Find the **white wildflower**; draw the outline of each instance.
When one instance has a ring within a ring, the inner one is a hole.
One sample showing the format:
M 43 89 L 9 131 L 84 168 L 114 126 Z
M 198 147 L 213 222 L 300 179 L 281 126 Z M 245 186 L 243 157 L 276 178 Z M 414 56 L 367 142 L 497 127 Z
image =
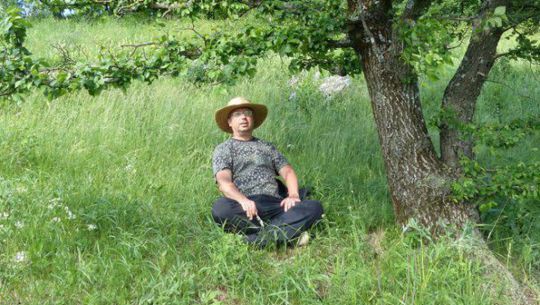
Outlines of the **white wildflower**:
M 297 93 L 296 92 L 292 92 L 289 97 L 289 100 L 293 100 L 296 99 L 297 95 Z
M 61 203 L 62 199 L 60 198 L 54 198 L 50 200 L 49 199 L 48 209 L 51 210 L 57 207 L 62 205 Z
M 292 76 L 290 80 L 289 78 L 288 85 L 291 87 L 297 87 L 298 84 L 300 80 L 300 77 L 298 76 L 293 76 L 293 78 Z
M 17 263 L 21 263 L 25 261 L 26 261 L 27 257 L 26 252 L 22 251 L 18 251 L 20 252 L 17 252 L 14 258 L 14 261 Z
M 19 193 L 23 193 L 27 192 L 27 188 L 23 186 L 18 186 L 16 189 L 17 192 Z
M 66 210 L 67 218 L 67 219 L 72 220 L 76 218 L 76 215 L 74 214 L 66 207 L 65 212 Z
M 125 171 L 129 173 L 134 174 L 136 173 L 136 170 L 133 164 L 129 163 L 128 163 L 125 168 Z
M 9 213 L 7 212 L 1 212 L 0 215 L 0 220 L 4 220 L 8 218 L 9 217 Z
M 88 230 L 91 231 L 98 229 L 96 228 L 98 227 L 94 224 L 88 224 L 87 227 Z
M 57 223 L 61 221 L 61 218 L 59 217 L 56 217 L 52 218 L 53 219 L 50 221 L 55 222 Z
M 348 76 L 343 77 L 341 76 L 331 76 L 326 78 L 324 78 L 322 83 L 319 87 L 319 90 L 328 97 L 334 94 L 342 91 L 349 86 L 350 86 L 351 82 L 351 78 Z
M 15 223 L 15 227 L 18 229 L 20 229 L 24 227 L 24 223 L 21 221 L 16 221 Z

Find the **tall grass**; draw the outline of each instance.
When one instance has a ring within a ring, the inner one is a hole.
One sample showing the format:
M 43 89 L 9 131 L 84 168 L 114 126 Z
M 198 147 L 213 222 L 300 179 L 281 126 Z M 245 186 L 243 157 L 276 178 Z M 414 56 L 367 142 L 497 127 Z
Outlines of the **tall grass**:
M 486 293 L 481 261 L 469 254 L 470 248 L 466 242 L 450 240 L 424 246 L 413 234 L 404 236 L 395 226 L 366 87 L 361 78 L 353 80 L 353 86 L 329 100 L 318 92 L 314 72 L 304 73 L 299 86 L 291 87 L 288 83 L 290 76 L 281 60 L 273 57 L 262 61 L 254 79 L 241 79 L 235 86 L 196 86 L 181 79 L 162 78 L 149 86 L 135 82 L 126 93 L 110 89 L 96 98 L 81 92 L 49 102 L 38 92 L 32 93 L 23 104 L 3 104 L 0 118 L 0 304 L 511 304 L 512 300 Z M 275 143 L 297 170 L 302 184 L 314 186 L 314 197 L 322 201 L 326 211 L 325 220 L 313 231 L 316 236 L 308 248 L 253 250 L 242 243 L 238 236 L 223 233 L 210 219 L 211 204 L 219 195 L 212 176 L 210 164 L 213 147 L 227 138 L 213 122 L 213 112 L 235 95 L 243 95 L 270 108 L 269 118 L 255 135 Z M 98 54 L 100 44 L 117 44 L 146 41 L 159 32 L 150 21 L 139 25 L 132 20 L 107 19 L 97 22 L 38 20 L 30 33 L 29 47 L 37 56 L 54 57 L 53 42 L 78 45 L 78 56 Z M 499 101 L 501 119 L 506 120 L 522 114 L 538 114 L 538 103 L 517 97 L 509 88 L 488 84 L 480 100 L 478 120 L 493 119 L 493 100 Z M 531 241 L 528 254 L 510 252 L 503 242 L 499 253 L 510 256 L 509 261 L 521 278 L 537 288 L 539 234 L 531 231 L 526 235 Z M 525 65 L 510 65 L 516 90 L 525 92 L 538 102 L 540 94 L 532 79 L 524 76 Z M 423 84 L 424 109 L 428 117 L 433 115 L 444 86 L 442 82 Z M 516 157 L 529 157 L 529 149 L 539 143 L 537 136 L 515 150 Z M 494 77 L 504 82 L 510 72 L 495 70 Z M 172 21 L 166 24 L 167 30 L 181 26 Z M 538 69 L 533 68 L 530 74 L 540 77 Z

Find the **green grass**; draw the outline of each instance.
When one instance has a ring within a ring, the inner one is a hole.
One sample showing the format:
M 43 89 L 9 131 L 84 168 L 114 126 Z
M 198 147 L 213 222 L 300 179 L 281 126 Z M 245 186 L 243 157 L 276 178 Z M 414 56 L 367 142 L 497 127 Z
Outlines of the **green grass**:
M 405 235 L 395 226 L 367 90 L 362 79 L 354 79 L 352 87 L 327 101 L 312 82 L 313 73 L 307 73 L 299 88 L 290 88 L 286 66 L 275 57 L 260 62 L 259 73 L 252 79 L 241 79 L 235 86 L 196 86 L 181 79 L 162 78 L 149 86 L 135 82 L 127 92 L 109 90 L 96 97 L 80 92 L 49 102 L 38 92 L 30 94 L 24 104 L 3 104 L 0 116 L 0 211 L 0 234 L 0 304 L 212 304 L 512 304 L 502 296 L 485 293 L 483 262 L 472 257 L 466 242 L 447 240 L 428 245 L 420 244 L 415 234 Z M 227 137 L 214 126 L 213 112 L 238 94 L 269 106 L 269 118 L 255 134 L 274 143 L 296 168 L 302 184 L 313 185 L 314 197 L 323 201 L 326 218 L 314 231 L 316 236 L 308 247 L 300 249 L 255 250 L 244 245 L 237 236 L 223 233 L 210 219 L 211 204 L 219 195 L 213 180 L 210 165 L 213 148 Z M 60 42 L 95 56 L 101 44 L 105 46 L 147 41 L 160 32 L 151 22 L 137 23 L 133 20 L 105 19 L 97 22 L 84 22 L 44 20 L 36 22 L 29 34 L 29 49 L 41 57 L 54 57 L 53 43 Z M 508 120 L 523 115 L 538 115 L 540 92 L 533 78 L 540 78 L 539 70 L 520 63 L 494 69 L 493 77 L 530 96 L 532 100 L 521 98 L 509 88 L 492 83 L 487 85 L 479 102 L 477 120 L 484 121 L 494 119 Z M 520 279 L 538 290 L 540 264 L 538 254 L 540 239 L 533 226 L 528 231 L 516 233 L 500 227 L 493 236 L 494 247 Z M 435 113 L 445 84 L 442 80 L 435 83 L 423 82 L 422 89 L 425 113 L 429 117 Z M 515 148 L 511 155 L 515 158 L 530 158 L 530 147 L 538 147 L 538 136 Z M 540 214 L 539 209 L 530 208 L 528 219 Z M 15 262 L 18 251 L 26 254 L 24 261 Z M 180 27 L 171 20 L 166 25 L 167 30 Z M 440 73 L 448 80 L 451 68 Z M 288 100 L 294 90 L 298 98 Z

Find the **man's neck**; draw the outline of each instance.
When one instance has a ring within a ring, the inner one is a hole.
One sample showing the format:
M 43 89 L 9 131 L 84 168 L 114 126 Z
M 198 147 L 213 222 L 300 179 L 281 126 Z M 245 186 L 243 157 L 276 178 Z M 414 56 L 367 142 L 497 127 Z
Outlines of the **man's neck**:
M 233 134 L 232 138 L 237 140 L 244 141 L 249 141 L 253 139 L 253 137 L 251 133 L 244 133 L 242 134 Z

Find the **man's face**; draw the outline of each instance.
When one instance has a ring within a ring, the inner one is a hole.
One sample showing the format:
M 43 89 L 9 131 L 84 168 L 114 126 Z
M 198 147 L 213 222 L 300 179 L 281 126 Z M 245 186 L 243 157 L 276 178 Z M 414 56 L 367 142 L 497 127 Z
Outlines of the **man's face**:
M 229 116 L 228 123 L 234 133 L 249 133 L 253 130 L 254 122 L 253 115 L 253 111 L 249 108 L 238 108 L 231 112 Z

